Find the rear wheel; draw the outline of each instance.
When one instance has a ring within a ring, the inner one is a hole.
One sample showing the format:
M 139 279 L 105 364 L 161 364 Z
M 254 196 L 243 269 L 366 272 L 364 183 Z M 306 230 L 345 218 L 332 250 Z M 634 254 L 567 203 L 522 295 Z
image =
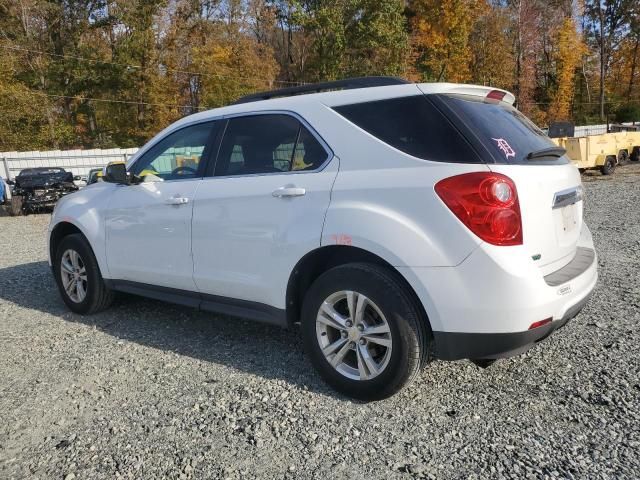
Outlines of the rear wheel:
M 73 234 L 63 238 L 57 248 L 53 264 L 55 279 L 64 302 L 73 312 L 83 314 L 92 314 L 107 308 L 113 300 L 113 292 L 106 288 L 96 260 L 88 242 L 81 234 Z
M 604 163 L 601 168 L 601 171 L 603 175 L 610 175 L 614 173 L 616 165 L 616 157 L 614 156 L 607 156 Z
M 640 146 L 634 146 L 632 150 L 632 152 L 630 156 L 630 160 L 635 162 L 640 161 Z
M 365 400 L 375 400 L 389 397 L 411 382 L 428 358 L 430 333 L 428 324 L 400 281 L 393 272 L 376 265 L 356 263 L 336 267 L 326 272 L 315 281 L 305 297 L 302 315 L 302 331 L 305 348 L 314 366 L 329 385 L 348 396 Z
M 618 154 L 617 161 L 618 165 L 622 165 L 626 164 L 629 159 L 629 154 L 627 150 L 621 150 Z

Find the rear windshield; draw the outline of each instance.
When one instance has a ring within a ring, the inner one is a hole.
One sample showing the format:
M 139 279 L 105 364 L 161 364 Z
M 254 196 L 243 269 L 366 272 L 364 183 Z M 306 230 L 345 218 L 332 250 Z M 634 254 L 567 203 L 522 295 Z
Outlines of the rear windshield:
M 478 163 L 482 161 L 460 133 L 434 105 L 425 95 L 417 95 L 334 107 L 333 109 L 356 125 L 382 141 L 403 152 L 422 159 L 441 162 L 470 163 Z
M 443 102 L 460 120 L 460 124 L 467 127 L 470 131 L 489 151 L 496 163 L 536 163 L 526 158 L 529 153 L 557 146 L 547 137 L 548 136 L 519 111 L 506 103 L 467 95 L 448 95 L 437 95 Z M 566 158 L 544 157 L 537 160 L 567 163 Z

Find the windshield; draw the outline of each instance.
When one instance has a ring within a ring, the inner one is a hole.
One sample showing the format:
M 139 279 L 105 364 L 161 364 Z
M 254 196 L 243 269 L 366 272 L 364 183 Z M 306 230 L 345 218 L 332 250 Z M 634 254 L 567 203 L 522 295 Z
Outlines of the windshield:
M 536 163 L 526 157 L 531 153 L 557 147 L 546 134 L 517 109 L 506 103 L 468 95 L 442 95 L 441 97 L 445 104 L 461 119 L 463 124 L 472 129 L 480 141 L 490 152 L 497 163 Z M 537 156 L 535 160 L 542 160 L 546 163 L 567 163 L 566 157 L 559 157 L 557 155 Z

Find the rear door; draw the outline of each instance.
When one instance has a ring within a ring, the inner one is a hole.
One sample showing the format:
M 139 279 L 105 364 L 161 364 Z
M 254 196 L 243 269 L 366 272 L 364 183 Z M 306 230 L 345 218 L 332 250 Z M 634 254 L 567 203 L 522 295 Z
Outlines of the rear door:
M 582 226 L 583 206 L 581 181 L 579 171 L 565 156 L 548 149 L 558 148 L 545 134 L 520 112 L 507 103 L 469 95 L 432 95 L 432 99 L 455 123 L 486 160 L 491 170 L 508 176 L 516 183 L 522 215 L 524 245 L 545 274 L 555 271 L 571 261 L 575 253 Z
M 256 302 L 280 308 L 285 308 L 285 291 L 289 276 L 298 260 L 310 250 L 319 247 L 325 214 L 329 204 L 331 190 L 338 168 L 338 161 L 319 137 L 296 117 L 286 113 L 270 113 L 230 117 L 218 152 L 215 168 L 199 187 L 194 207 L 193 226 L 194 278 L 200 292 L 204 294 Z

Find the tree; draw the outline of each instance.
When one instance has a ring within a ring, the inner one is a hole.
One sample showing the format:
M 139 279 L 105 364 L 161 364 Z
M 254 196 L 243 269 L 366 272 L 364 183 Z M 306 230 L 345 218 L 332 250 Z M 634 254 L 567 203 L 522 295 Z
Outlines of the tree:
M 561 28 L 558 32 L 555 41 L 556 48 L 555 55 L 557 86 L 552 98 L 552 102 L 549 111 L 549 118 L 555 120 L 569 120 L 571 113 L 571 105 L 573 97 L 575 85 L 576 70 L 586 49 L 578 32 L 573 18 L 569 17 L 565 19 Z
M 508 89 L 512 89 L 515 81 L 515 61 L 512 20 L 507 6 L 497 2 L 484 10 L 483 14 L 478 17 L 470 37 L 471 61 L 470 65 L 471 73 L 471 79 L 474 83 Z
M 599 93 L 600 119 L 605 120 L 605 83 L 611 64 L 611 60 L 614 52 L 627 33 L 631 10 L 637 0 L 586 0 L 585 5 L 585 12 L 588 19 L 588 32 L 591 42 L 597 48 L 599 59 Z
M 409 2 L 411 39 L 415 69 L 418 77 L 425 80 L 461 82 L 467 81 L 472 77 L 469 67 L 472 55 L 469 41 L 475 20 L 488 7 L 483 0 L 413 0 Z

